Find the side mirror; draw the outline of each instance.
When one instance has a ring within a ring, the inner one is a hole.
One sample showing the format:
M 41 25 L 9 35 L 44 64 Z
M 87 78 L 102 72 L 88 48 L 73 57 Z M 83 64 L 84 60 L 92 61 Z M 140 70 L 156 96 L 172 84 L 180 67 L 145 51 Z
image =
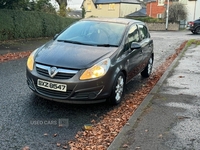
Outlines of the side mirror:
M 132 42 L 131 45 L 131 50 L 136 49 L 140 49 L 141 47 L 141 45 L 136 42 Z
M 54 41 L 58 36 L 60 34 L 56 34 L 53 38 Z

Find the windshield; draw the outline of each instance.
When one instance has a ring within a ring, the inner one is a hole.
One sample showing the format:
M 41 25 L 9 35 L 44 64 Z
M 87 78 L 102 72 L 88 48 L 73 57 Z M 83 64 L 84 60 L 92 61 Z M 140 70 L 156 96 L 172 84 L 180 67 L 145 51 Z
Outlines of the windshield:
M 97 21 L 79 21 L 68 28 L 58 36 L 56 40 L 59 41 L 74 43 L 79 44 L 95 45 L 100 46 L 119 46 L 120 43 L 124 33 L 126 26 L 126 25 L 118 23 L 101 22 Z

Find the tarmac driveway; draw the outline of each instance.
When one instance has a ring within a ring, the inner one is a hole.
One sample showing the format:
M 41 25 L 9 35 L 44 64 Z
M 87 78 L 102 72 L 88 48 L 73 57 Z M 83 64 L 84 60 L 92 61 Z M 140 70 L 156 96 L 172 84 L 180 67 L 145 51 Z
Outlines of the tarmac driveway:
M 59 143 L 64 146 L 68 141 L 73 139 L 76 133 L 81 130 L 84 124 L 88 124 L 94 119 L 98 121 L 101 117 L 113 108 L 104 104 L 86 105 L 72 105 L 53 102 L 45 100 L 34 95 L 28 88 L 26 84 L 25 70 L 26 64 L 26 59 L 17 60 L 0 63 L 0 81 L 1 85 L 0 92 L 0 137 L 1 149 L 7 149 L 12 150 L 21 149 L 25 146 L 29 146 L 31 150 L 60 149 L 56 144 Z M 154 69 L 164 62 L 167 57 L 175 52 L 175 50 L 183 41 L 197 37 L 187 32 L 171 32 L 152 32 L 152 38 L 154 39 L 155 51 L 155 58 Z M 136 90 L 145 83 L 140 81 L 140 77 L 136 77 L 133 82 L 128 84 L 126 93 Z

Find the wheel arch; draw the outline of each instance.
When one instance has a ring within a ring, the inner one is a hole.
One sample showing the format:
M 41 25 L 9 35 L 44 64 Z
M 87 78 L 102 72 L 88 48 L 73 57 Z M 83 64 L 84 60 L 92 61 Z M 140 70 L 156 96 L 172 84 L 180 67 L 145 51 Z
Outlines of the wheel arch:
M 153 51 L 151 55 L 153 59 L 154 62 L 154 53 Z
M 200 28 L 200 25 L 196 26 L 194 30 L 195 34 L 200 34 L 195 31 L 199 28 Z

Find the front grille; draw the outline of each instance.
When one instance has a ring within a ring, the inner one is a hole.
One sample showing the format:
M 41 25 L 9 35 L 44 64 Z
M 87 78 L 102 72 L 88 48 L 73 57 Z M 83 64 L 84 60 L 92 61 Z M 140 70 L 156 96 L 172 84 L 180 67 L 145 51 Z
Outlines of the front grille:
M 57 73 L 53 78 L 56 79 L 69 79 L 73 77 L 78 71 L 79 70 L 72 70 L 60 68 L 58 68 L 56 69 Z M 43 65 L 39 64 L 36 64 L 36 69 L 37 73 L 41 75 L 46 77 L 50 77 L 49 72 L 49 71 L 51 68 L 52 67 Z
M 48 97 L 62 98 L 66 98 L 70 96 L 68 95 L 70 95 L 72 91 L 70 90 L 69 90 L 65 92 L 63 92 L 52 90 L 47 89 L 43 88 L 37 86 L 37 91 L 42 94 L 45 95 L 50 96 Z

